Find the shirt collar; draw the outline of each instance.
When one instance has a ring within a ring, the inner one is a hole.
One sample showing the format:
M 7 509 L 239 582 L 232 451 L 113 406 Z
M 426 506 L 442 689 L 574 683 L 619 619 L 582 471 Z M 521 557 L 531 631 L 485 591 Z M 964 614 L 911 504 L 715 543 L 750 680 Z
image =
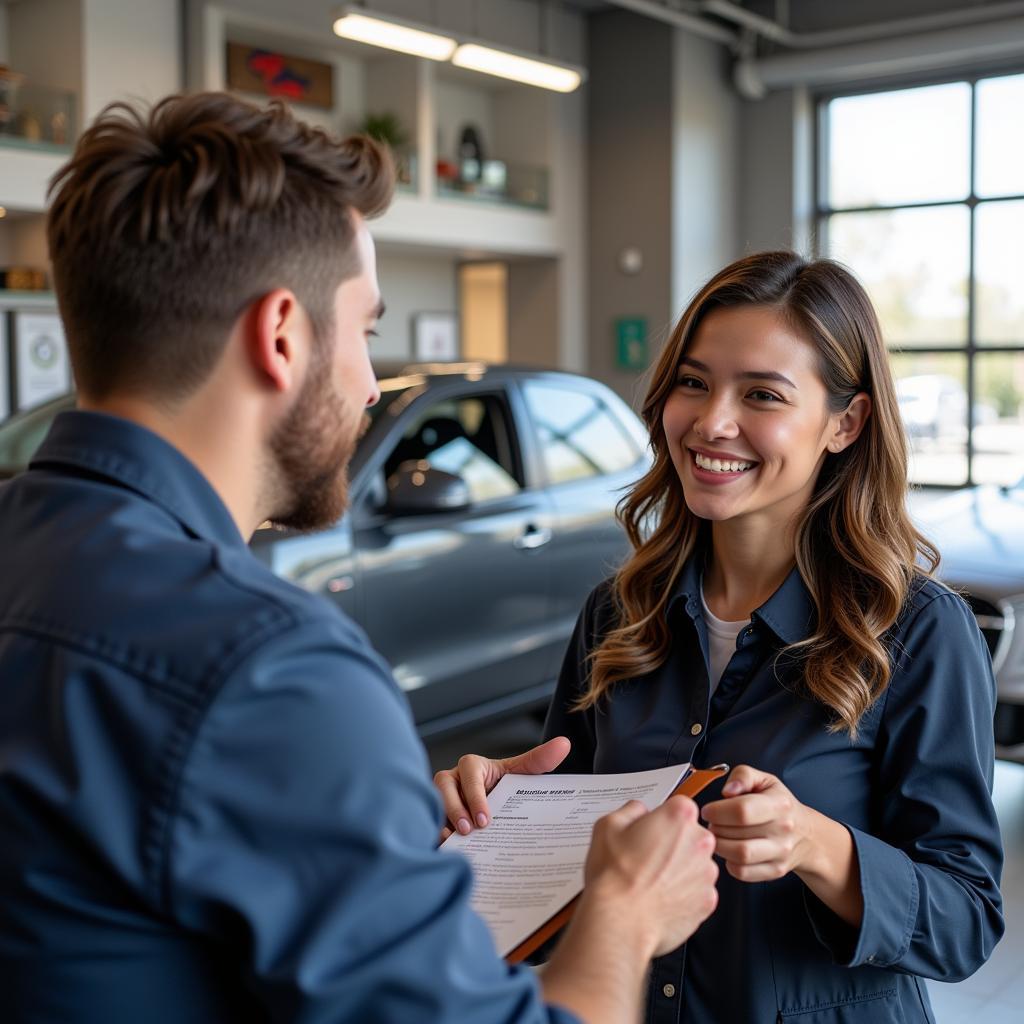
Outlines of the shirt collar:
M 794 567 L 781 585 L 764 604 L 754 611 L 752 617 L 761 620 L 786 646 L 808 639 L 814 628 L 816 611 L 812 597 L 798 569 Z M 701 578 L 703 573 L 704 555 L 699 549 L 686 562 L 673 588 L 668 604 L 668 610 L 678 601 L 683 601 L 691 619 L 701 611 Z
M 245 542 L 227 508 L 208 480 L 182 452 L 150 430 L 129 420 L 99 412 L 74 410 L 60 413 L 55 419 L 46 438 L 29 465 L 29 469 L 71 466 L 90 471 L 138 493 L 173 515 L 191 533 L 220 544 L 245 546 Z

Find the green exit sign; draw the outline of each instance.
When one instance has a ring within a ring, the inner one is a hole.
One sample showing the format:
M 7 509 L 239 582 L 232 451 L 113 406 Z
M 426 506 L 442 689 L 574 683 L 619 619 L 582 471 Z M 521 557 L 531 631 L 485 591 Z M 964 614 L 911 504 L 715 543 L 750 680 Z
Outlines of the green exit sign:
M 647 320 L 641 316 L 616 319 L 617 357 L 617 364 L 619 368 L 627 370 L 644 370 L 648 365 Z

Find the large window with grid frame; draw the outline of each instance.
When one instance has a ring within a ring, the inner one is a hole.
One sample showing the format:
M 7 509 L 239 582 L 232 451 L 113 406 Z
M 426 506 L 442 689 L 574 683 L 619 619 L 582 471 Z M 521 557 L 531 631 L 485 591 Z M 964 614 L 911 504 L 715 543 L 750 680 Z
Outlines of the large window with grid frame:
M 956 486 L 971 483 L 1012 484 L 1024 476 L 1024 74 L 1003 73 L 898 89 L 822 97 L 819 103 L 818 250 L 847 264 L 866 286 L 876 306 L 891 353 L 901 411 L 911 444 L 911 479 L 918 484 Z

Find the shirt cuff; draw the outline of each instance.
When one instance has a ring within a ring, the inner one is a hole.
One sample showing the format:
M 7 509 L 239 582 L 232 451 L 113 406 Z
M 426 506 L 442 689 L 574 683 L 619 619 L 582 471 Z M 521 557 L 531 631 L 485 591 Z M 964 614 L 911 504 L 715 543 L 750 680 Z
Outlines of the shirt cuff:
M 550 1024 L 585 1024 L 577 1016 L 565 1008 L 552 1004 L 547 1004 L 548 1020 Z
M 891 967 L 903 959 L 909 947 L 918 910 L 920 891 L 912 860 L 901 850 L 861 830 L 845 825 L 852 837 L 856 851 L 863 904 L 863 916 L 859 930 L 846 924 L 805 886 L 804 892 L 805 906 L 816 937 L 831 953 L 837 965 L 849 967 L 864 965 Z

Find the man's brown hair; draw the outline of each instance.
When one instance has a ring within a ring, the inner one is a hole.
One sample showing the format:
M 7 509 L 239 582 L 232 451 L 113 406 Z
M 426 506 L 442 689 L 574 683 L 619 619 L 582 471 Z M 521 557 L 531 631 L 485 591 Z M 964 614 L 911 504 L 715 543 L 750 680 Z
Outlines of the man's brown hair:
M 332 325 L 334 293 L 341 282 L 359 272 L 351 210 L 369 217 L 383 212 L 391 198 L 394 174 L 385 150 L 360 135 L 340 141 L 297 120 L 280 101 L 263 109 L 221 92 L 167 97 L 147 113 L 122 103 L 110 104 L 82 135 L 72 157 L 51 182 L 47 230 L 56 291 L 79 389 L 96 398 L 127 389 L 173 400 L 187 395 L 207 377 L 221 354 L 232 326 L 249 303 L 277 287 L 291 288 L 310 317 L 317 339 Z

